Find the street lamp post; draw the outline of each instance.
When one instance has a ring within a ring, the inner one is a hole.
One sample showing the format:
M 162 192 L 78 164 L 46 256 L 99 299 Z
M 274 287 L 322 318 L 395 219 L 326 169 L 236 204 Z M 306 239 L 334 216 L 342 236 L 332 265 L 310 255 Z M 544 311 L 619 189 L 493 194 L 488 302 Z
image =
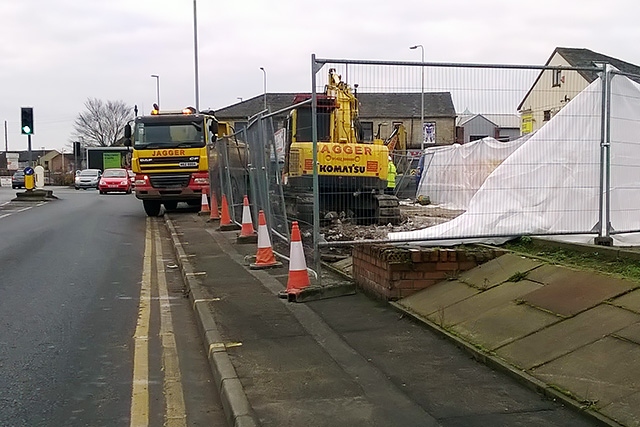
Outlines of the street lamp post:
M 199 87 L 198 52 L 197 26 L 197 13 L 196 0 L 193 0 L 193 5 L 194 27 L 194 64 L 195 74 L 194 78 L 195 82 L 195 109 L 199 112 Z
M 425 141 L 424 126 L 424 67 L 425 66 L 421 65 L 421 120 L 420 124 L 421 134 L 421 149 L 424 150 Z M 421 45 L 415 45 L 410 47 L 410 49 L 414 49 L 421 48 L 421 63 L 424 64 L 424 47 Z
M 160 94 L 159 75 L 153 74 L 152 73 L 151 77 L 156 79 L 156 105 L 158 106 L 158 110 L 160 106 Z
M 264 106 L 264 110 L 268 109 L 267 108 L 267 74 L 265 69 L 263 68 L 265 67 L 260 67 L 260 71 L 261 69 L 263 73 L 263 88 Z

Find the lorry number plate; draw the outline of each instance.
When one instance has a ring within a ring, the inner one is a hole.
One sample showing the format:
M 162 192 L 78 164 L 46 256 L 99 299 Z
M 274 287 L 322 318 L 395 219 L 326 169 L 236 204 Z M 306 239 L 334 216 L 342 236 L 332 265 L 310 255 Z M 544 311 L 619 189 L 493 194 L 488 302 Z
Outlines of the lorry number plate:
M 196 167 L 198 166 L 198 162 L 180 162 L 179 165 L 181 167 Z

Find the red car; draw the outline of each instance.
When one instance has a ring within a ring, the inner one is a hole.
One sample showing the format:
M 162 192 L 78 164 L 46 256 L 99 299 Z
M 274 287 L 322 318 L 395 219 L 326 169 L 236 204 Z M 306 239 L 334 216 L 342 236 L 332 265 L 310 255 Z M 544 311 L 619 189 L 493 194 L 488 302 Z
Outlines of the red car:
M 126 169 L 115 168 L 105 169 L 98 184 L 98 189 L 101 195 L 110 192 L 124 192 L 127 194 L 132 194 L 132 188 L 128 173 Z

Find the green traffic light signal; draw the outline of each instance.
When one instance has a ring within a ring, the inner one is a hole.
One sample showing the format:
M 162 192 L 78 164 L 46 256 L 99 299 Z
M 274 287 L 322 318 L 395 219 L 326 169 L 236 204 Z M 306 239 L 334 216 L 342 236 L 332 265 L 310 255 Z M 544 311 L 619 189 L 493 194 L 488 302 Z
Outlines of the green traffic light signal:
M 33 107 L 21 107 L 21 133 L 27 135 L 32 135 L 34 132 Z

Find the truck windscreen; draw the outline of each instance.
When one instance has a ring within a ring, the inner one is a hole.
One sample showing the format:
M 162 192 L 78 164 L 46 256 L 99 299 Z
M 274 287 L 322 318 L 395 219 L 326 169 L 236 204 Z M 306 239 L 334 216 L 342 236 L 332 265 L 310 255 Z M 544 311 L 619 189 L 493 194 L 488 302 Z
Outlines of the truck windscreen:
M 186 123 L 136 123 L 134 149 L 167 148 L 196 148 L 205 146 L 205 139 L 201 124 L 197 122 L 190 122 Z

